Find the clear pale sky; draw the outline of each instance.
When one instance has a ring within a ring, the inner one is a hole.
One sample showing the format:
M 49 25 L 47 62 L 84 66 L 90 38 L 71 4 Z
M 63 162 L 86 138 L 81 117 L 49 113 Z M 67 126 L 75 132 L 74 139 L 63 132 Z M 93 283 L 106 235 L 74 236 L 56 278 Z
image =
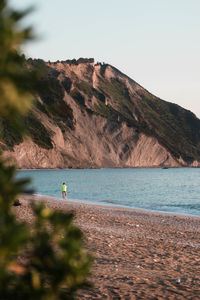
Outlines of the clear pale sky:
M 99 61 L 111 64 L 136 81 L 152 93 L 164 100 L 176 103 L 192 111 L 200 118 L 200 0 L 72 0 L 10 0 L 10 4 L 18 8 L 34 6 L 35 10 L 26 20 L 26 24 L 32 24 L 35 30 L 37 40 L 28 44 L 25 48 L 26 55 L 35 58 L 54 61 L 84 57 L 88 58 L 92 57 Z

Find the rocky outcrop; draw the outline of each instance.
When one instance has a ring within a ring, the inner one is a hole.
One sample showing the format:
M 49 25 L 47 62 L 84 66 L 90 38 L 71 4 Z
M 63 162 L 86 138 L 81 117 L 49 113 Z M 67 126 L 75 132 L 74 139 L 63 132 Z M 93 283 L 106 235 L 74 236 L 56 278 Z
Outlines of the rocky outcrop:
M 5 155 L 11 156 L 20 168 L 105 168 L 114 167 L 118 168 L 125 167 L 167 167 L 200 166 L 200 147 L 200 121 L 191 113 L 174 104 L 163 101 L 152 95 L 131 79 L 110 65 L 94 64 L 93 60 L 71 61 L 44 64 L 47 73 L 45 78 L 41 77 L 39 81 L 50 80 L 51 84 L 46 91 L 38 95 L 37 104 L 32 112 L 37 121 L 31 137 L 27 138 L 21 143 L 15 144 L 12 148 L 5 151 Z M 38 141 L 39 133 L 37 137 L 38 121 L 44 129 L 43 137 L 49 134 L 50 144 L 46 145 L 43 141 Z

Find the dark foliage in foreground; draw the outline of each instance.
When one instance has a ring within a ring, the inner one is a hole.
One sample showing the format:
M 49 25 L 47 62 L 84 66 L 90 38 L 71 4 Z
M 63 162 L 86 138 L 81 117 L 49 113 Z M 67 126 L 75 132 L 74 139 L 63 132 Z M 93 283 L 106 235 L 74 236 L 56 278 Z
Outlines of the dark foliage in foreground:
M 73 224 L 73 214 L 50 210 L 42 204 L 32 206 L 34 217 L 33 223 L 29 227 L 26 223 L 18 221 L 12 208 L 21 209 L 21 204 L 18 198 L 22 193 L 32 192 L 27 190 L 28 179 L 22 180 L 16 179 L 16 168 L 10 165 L 10 161 L 4 161 L 0 156 L 0 299 L 6 300 L 41 299 L 45 300 L 74 299 L 76 291 L 81 288 L 89 287 L 86 278 L 89 273 L 91 258 L 84 248 L 82 231 Z M 20 52 L 20 47 L 23 42 L 31 38 L 31 29 L 20 30 L 18 24 L 27 13 L 15 11 L 9 8 L 6 0 L 0 0 L 0 128 L 1 140 L 6 146 L 11 148 L 22 141 L 24 132 L 28 131 L 33 140 L 42 147 L 51 148 L 51 134 L 39 121 L 33 111 L 29 110 L 32 102 L 38 76 L 34 69 L 28 67 L 25 59 Z M 59 97 L 62 91 L 56 80 L 52 85 Z M 48 100 L 44 93 L 43 102 Z

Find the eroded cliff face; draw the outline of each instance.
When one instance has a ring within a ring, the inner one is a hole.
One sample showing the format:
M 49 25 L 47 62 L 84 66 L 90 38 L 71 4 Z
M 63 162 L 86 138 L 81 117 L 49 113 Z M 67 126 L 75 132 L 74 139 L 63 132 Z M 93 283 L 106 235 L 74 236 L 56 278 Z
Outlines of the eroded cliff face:
M 137 167 L 168 167 L 191 166 L 200 166 L 199 160 L 193 159 L 188 162 L 180 155 L 173 155 L 173 151 L 170 151 L 169 147 L 165 146 L 165 141 L 161 143 L 157 137 L 156 129 L 152 131 L 152 125 L 145 117 L 145 112 L 140 106 L 143 100 L 143 95 L 150 95 L 141 86 L 114 68 L 108 65 L 105 66 L 100 64 L 96 65 L 92 62 L 73 64 L 63 62 L 59 62 L 55 64 L 47 63 L 50 76 L 56 76 L 57 80 L 61 83 L 63 91 L 62 108 L 65 103 L 73 112 L 73 126 L 67 126 L 65 122 L 65 115 L 58 125 L 52 119 L 50 113 L 46 113 L 45 109 L 48 105 L 47 101 L 40 96 L 36 99 L 40 105 L 34 108 L 34 114 L 48 132 L 51 132 L 51 140 L 52 146 L 49 150 L 39 145 L 31 138 L 27 138 L 21 143 L 13 147 L 12 151 L 5 151 L 5 155 L 10 155 L 17 164 L 19 168 L 84 168 Z M 157 98 L 151 95 L 154 100 Z M 41 105 L 44 109 L 40 109 Z M 153 136 L 152 132 L 156 132 Z
M 157 142 L 155 138 L 145 136 L 144 134 L 138 134 L 133 128 L 128 128 L 126 124 L 115 124 L 98 116 L 91 118 L 87 116 L 77 123 L 75 132 L 69 134 L 65 141 L 59 128 L 55 128 L 55 133 L 53 141 L 54 145 L 53 149 L 47 150 L 42 148 L 35 144 L 32 140 L 28 139 L 19 145 L 15 146 L 14 152 L 10 153 L 17 163 L 19 168 L 93 168 L 126 167 L 152 167 L 167 166 L 173 167 L 181 165 L 171 157 L 172 156 Z
M 86 113 L 84 115 L 74 107 L 77 116 L 75 130 L 68 130 L 67 136 L 63 135 L 59 127 L 54 126 L 46 121 L 46 126 L 50 128 L 54 133 L 53 138 L 53 149 L 48 150 L 40 147 L 29 138 L 22 143 L 14 147 L 14 151 L 9 153 L 17 164 L 19 168 L 25 169 L 40 168 L 95 168 L 126 167 L 176 167 L 186 165 L 184 161 L 176 161 L 167 150 L 162 146 L 158 142 L 154 137 L 150 137 L 138 132 L 133 128 L 128 127 L 125 123 L 116 123 L 100 116 Z

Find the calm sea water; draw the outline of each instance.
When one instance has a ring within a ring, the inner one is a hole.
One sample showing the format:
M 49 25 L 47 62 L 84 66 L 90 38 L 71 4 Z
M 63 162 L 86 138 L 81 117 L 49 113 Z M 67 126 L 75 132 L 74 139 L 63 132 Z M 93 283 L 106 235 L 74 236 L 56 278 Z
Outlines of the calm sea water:
M 196 168 L 176 168 L 174 169 L 84 169 L 76 170 L 72 169 L 68 170 L 35 170 L 19 171 L 17 177 L 23 178 L 28 177 L 32 179 L 31 188 L 34 188 L 35 194 L 49 196 L 61 199 L 61 184 L 66 181 L 68 188 L 68 200 L 96 204 L 120 206 L 132 208 L 136 208 L 180 214 L 200 215 L 200 169 Z

